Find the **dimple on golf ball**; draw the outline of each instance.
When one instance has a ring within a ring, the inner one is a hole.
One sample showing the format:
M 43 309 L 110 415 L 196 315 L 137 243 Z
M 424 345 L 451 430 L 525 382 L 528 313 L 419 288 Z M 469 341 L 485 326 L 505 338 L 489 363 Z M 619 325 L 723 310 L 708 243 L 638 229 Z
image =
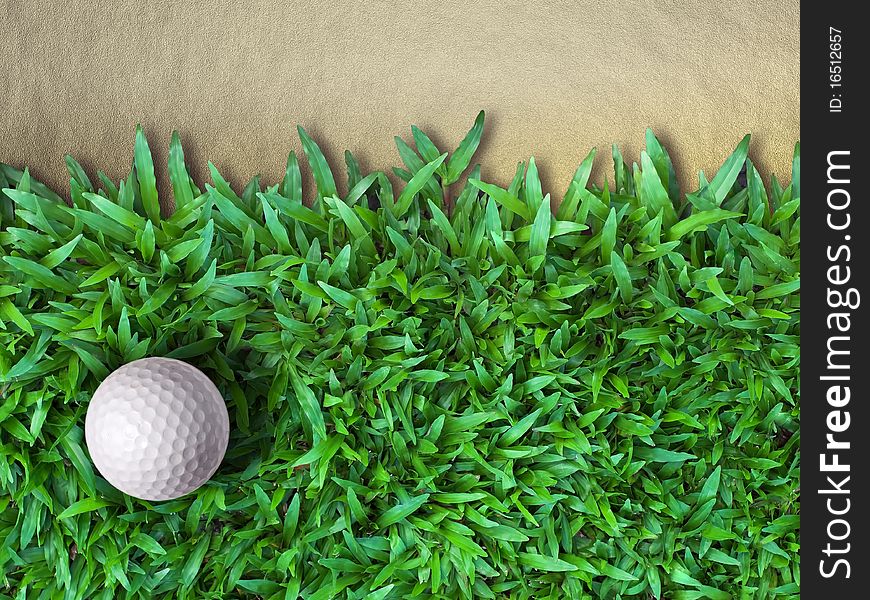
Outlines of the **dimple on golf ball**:
M 225 454 L 229 436 L 229 420 L 224 400 L 213 382 L 199 369 L 180 360 L 154 357 L 133 361 L 115 370 L 99 385 L 88 407 L 85 423 L 85 438 L 92 460 L 102 476 L 112 485 L 128 495 L 147 500 L 167 500 L 180 497 L 200 487 L 215 473 Z

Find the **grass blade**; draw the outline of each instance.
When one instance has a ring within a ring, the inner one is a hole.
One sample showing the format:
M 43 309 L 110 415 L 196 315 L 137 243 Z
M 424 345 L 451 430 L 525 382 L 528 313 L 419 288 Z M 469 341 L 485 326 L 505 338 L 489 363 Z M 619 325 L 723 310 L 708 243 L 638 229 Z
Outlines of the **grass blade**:
M 416 173 L 414 175 L 404 188 L 396 202 L 395 213 L 396 218 L 402 217 L 409 209 L 414 198 L 423 188 L 432 177 L 434 173 L 447 156 L 446 152 L 437 159 L 427 164 Z
M 331 171 L 327 162 L 319 147 L 314 140 L 310 138 L 301 126 L 297 126 L 298 134 L 302 143 L 304 152 L 307 158 L 315 180 L 318 198 L 331 197 L 337 195 L 336 185 Z
M 457 181 L 465 170 L 469 165 L 473 156 L 479 145 L 483 133 L 485 114 L 482 109 L 477 116 L 473 125 L 450 158 L 447 163 L 447 172 L 445 180 L 445 184 L 449 185 Z
M 180 137 L 177 131 L 173 131 L 170 144 L 168 162 L 169 160 L 168 169 L 174 197 L 176 210 L 181 209 L 194 201 L 194 195 L 190 185 L 190 177 L 184 161 L 184 155 Z
M 141 126 L 137 124 L 134 152 L 134 162 L 141 200 L 145 213 L 155 226 L 160 224 L 160 209 L 152 156 L 148 143 Z
M 746 135 L 742 140 L 734 151 L 725 161 L 709 185 L 717 204 L 720 205 L 731 190 L 747 158 L 750 139 L 750 135 Z

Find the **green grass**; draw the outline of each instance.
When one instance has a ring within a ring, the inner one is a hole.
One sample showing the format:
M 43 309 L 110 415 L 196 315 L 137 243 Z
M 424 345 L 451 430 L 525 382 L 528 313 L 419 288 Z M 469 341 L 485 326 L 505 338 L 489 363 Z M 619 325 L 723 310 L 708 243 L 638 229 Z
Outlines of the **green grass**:
M 602 189 L 588 183 L 595 152 L 583 161 L 554 215 L 533 161 L 520 165 L 507 189 L 486 182 L 472 160 L 483 129 L 483 113 L 459 148 L 447 155 L 414 127 L 414 147 L 400 141 L 397 190 L 383 173 L 364 174 L 349 152 L 345 199 L 315 141 L 298 131 L 317 187 L 312 206 L 303 205 L 299 160 L 291 153 L 282 182 L 264 188 L 256 177 L 237 193 L 211 164 L 211 183 L 193 183 L 175 134 L 167 165 L 177 211 L 161 215 L 148 143 L 137 129 L 132 173 L 118 185 L 101 173 L 95 181 L 69 156 L 71 206 L 24 171 L 0 165 L 0 449 L 0 598 L 340 598 L 377 600 L 413 598 L 653 598 L 682 599 L 797 598 L 799 594 L 799 145 L 790 185 L 765 184 L 748 157 L 748 135 L 711 180 L 700 175 L 698 191 L 680 192 L 671 159 L 650 131 L 639 165 L 628 166 L 613 148 L 614 175 Z M 174 356 L 203 368 L 224 392 L 231 419 L 231 441 L 225 461 L 212 481 L 188 497 L 160 504 L 131 499 L 110 487 L 93 468 L 82 438 L 89 396 L 103 377 L 123 363 L 148 355 Z

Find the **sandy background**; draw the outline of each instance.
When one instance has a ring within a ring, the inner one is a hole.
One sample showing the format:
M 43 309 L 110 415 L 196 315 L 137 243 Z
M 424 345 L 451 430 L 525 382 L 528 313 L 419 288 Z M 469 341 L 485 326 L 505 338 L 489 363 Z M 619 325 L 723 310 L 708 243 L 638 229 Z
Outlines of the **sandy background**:
M 793 143 L 799 139 L 799 2 L 782 0 L 736 0 L 726 3 L 662 0 L 621 3 L 562 1 L 387 1 L 225 2 L 3 0 L 0 4 L 0 95 L 0 161 L 31 168 L 33 174 L 59 191 L 69 191 L 63 155 L 70 151 L 93 176 L 98 166 L 116 181 L 130 171 L 135 123 L 142 122 L 155 155 L 162 190 L 168 190 L 164 168 L 171 129 L 179 129 L 195 180 L 206 181 L 209 158 L 235 186 L 260 172 L 266 185 L 279 181 L 288 151 L 300 148 L 294 126 L 301 123 L 323 147 L 335 171 L 343 170 L 343 149 L 350 148 L 368 170 L 401 164 L 392 141 L 395 134 L 410 140 L 410 124 L 417 124 L 444 149 L 455 148 L 481 107 L 487 111 L 487 125 L 479 155 L 485 179 L 509 182 L 518 161 L 535 155 L 546 189 L 560 197 L 578 163 L 594 145 L 599 148 L 598 178 L 610 170 L 610 142 L 618 143 L 627 159 L 636 160 L 643 145 L 644 128 L 651 125 L 670 150 L 685 185 L 697 182 L 697 169 L 713 172 L 745 133 L 753 133 L 751 155 L 764 171 L 788 180 Z

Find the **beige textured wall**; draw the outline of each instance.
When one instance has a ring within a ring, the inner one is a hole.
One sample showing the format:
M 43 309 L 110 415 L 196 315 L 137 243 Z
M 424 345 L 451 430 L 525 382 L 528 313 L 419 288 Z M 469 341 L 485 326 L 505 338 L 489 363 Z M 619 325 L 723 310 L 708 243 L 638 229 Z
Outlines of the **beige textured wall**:
M 29 165 L 34 175 L 60 190 L 68 190 L 63 154 L 72 152 L 92 174 L 98 166 L 116 180 L 129 171 L 135 123 L 142 122 L 158 161 L 165 163 L 171 129 L 179 129 L 195 179 L 206 180 L 208 158 L 237 186 L 258 172 L 267 184 L 278 181 L 289 149 L 300 151 L 294 125 L 301 124 L 320 142 L 335 169 L 343 169 L 342 151 L 349 147 L 369 170 L 400 164 L 392 139 L 397 134 L 410 139 L 409 125 L 417 124 L 447 150 L 457 144 L 481 107 L 487 111 L 487 127 L 479 155 L 487 179 L 506 183 L 518 162 L 534 154 L 547 189 L 560 198 L 576 166 L 591 147 L 599 147 L 598 177 L 610 169 L 609 144 L 616 141 L 628 159 L 637 160 L 646 126 L 652 126 L 669 148 L 685 183 L 695 184 L 697 169 L 714 170 L 746 131 L 754 134 L 751 156 L 767 171 L 787 179 L 793 143 L 799 139 L 799 2 L 790 0 L 674 1 L 609 2 L 421 0 L 349 2 L 318 0 L 292 3 L 261 0 L 229 2 L 3 0 L 0 4 L 0 95 L 0 160 L 18 166 Z

